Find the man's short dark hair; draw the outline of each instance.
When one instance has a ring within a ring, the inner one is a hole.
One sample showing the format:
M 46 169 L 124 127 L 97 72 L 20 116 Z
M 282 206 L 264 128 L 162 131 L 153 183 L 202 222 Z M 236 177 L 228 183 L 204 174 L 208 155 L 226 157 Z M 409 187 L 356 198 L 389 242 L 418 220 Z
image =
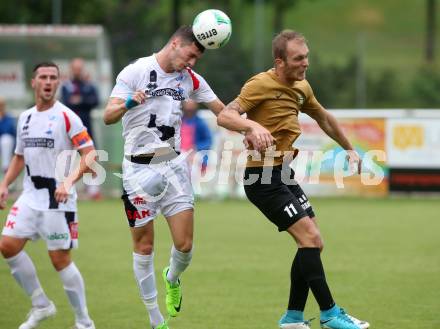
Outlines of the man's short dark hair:
M 57 70 L 59 76 L 59 72 L 60 73 L 58 65 L 53 62 L 48 61 L 46 62 L 42 62 L 35 65 L 33 71 L 33 77 L 35 77 L 37 70 L 42 67 L 55 67 Z
M 307 42 L 304 36 L 300 33 L 293 30 L 292 30 L 287 29 L 282 31 L 277 35 L 275 36 L 272 42 L 272 52 L 273 58 L 274 60 L 278 58 L 279 58 L 285 61 L 286 59 L 287 49 L 287 45 L 288 41 L 295 40 L 301 41 L 305 43 L 307 43 Z
M 185 25 L 183 25 L 178 28 L 175 33 L 171 36 L 170 40 L 176 37 L 180 38 L 182 40 L 184 44 L 188 45 L 192 43 L 194 43 L 200 51 L 201 52 L 203 53 L 205 49 L 198 41 L 195 36 L 192 30 L 192 27 Z

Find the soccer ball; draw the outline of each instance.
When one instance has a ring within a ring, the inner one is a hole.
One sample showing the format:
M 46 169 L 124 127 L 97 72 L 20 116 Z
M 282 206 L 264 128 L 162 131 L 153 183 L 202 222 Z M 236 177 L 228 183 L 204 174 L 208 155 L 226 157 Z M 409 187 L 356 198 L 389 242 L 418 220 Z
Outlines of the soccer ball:
M 224 12 L 214 9 L 208 9 L 198 14 L 195 18 L 192 27 L 194 35 L 202 46 L 208 49 L 216 49 L 225 45 L 229 40 L 232 31 L 231 20 Z

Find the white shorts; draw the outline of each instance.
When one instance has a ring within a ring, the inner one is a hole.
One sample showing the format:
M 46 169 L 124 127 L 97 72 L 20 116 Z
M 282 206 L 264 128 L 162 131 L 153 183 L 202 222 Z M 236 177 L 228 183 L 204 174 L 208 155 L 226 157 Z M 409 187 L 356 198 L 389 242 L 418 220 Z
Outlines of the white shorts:
M 157 164 L 142 164 L 134 163 L 124 158 L 122 165 L 123 175 L 123 184 L 124 192 L 122 196 L 124 203 L 127 219 L 130 227 L 138 227 L 143 226 L 156 217 L 161 212 L 166 218 L 188 209 L 193 209 L 194 205 L 194 200 L 190 177 L 190 171 L 186 160 L 184 156 L 180 156 L 174 159 Z
M 76 212 L 67 211 L 42 211 L 31 208 L 24 201 L 21 196 L 11 208 L 6 220 L 2 233 L 2 235 L 20 238 L 27 238 L 33 240 L 41 238 L 46 241 L 48 250 L 66 250 L 78 247 L 78 220 Z

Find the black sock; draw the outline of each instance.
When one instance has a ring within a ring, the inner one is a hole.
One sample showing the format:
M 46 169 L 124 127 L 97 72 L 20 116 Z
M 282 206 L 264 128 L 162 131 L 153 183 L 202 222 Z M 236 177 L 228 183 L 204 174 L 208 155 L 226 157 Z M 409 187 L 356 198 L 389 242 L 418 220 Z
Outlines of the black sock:
M 319 248 L 299 248 L 297 255 L 300 266 L 304 279 L 308 284 L 321 310 L 327 310 L 334 306 L 335 304 L 326 281 L 324 270 L 320 256 L 320 252 Z
M 289 301 L 288 306 L 288 310 L 304 311 L 305 305 L 307 300 L 309 289 L 309 285 L 305 280 L 302 273 L 299 262 L 298 251 L 292 263 L 291 272 L 291 283 Z

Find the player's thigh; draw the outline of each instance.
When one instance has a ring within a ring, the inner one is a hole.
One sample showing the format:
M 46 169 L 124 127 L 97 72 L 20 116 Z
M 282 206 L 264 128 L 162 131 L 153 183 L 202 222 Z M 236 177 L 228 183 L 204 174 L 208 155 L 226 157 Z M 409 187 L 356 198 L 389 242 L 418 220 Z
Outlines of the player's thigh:
M 251 202 L 273 223 L 277 226 L 279 231 L 284 231 L 300 219 L 307 216 L 307 214 L 301 206 L 300 202 L 297 198 L 282 181 L 280 171 L 275 169 L 272 175 L 271 180 L 266 182 L 258 180 L 251 184 L 245 184 L 244 187 L 246 195 Z M 247 168 L 245 171 L 245 179 L 249 178 L 249 175 L 258 173 L 261 168 Z
M 150 220 L 142 226 L 138 226 L 130 227 L 131 237 L 132 235 L 133 248 L 134 252 L 144 255 L 149 255 L 153 253 L 154 247 L 154 221 Z
M 166 174 L 167 190 L 160 202 L 161 207 L 161 211 L 166 218 L 168 222 L 175 247 L 180 251 L 187 252 L 192 249 L 193 237 L 193 217 L 194 199 L 189 170 L 187 162 L 176 159 L 168 163 L 169 169 Z
M 43 211 L 38 227 L 39 234 L 45 241 L 49 251 L 62 250 L 69 250 L 78 247 L 78 220 L 77 213 L 72 211 Z
M 130 228 L 141 227 L 145 225 L 157 216 L 159 205 L 158 200 L 160 200 L 164 193 L 164 188 L 165 184 L 162 175 L 156 171 L 149 165 L 132 163 L 124 159 L 123 166 L 123 194 L 121 198 L 123 201 L 127 220 Z
M 167 170 L 164 175 L 164 177 L 166 184 L 166 190 L 163 196 L 159 201 L 162 214 L 167 218 L 169 218 L 184 211 L 193 209 L 194 205 L 194 199 L 188 163 L 184 160 L 178 158 L 167 163 Z
M 307 196 L 301 187 L 294 179 L 294 175 L 295 175 L 294 171 L 289 168 L 290 173 L 289 171 L 290 176 L 287 184 L 286 185 L 290 191 L 295 197 L 298 201 L 303 209 L 305 210 L 307 214 L 310 218 L 314 218 L 315 214 L 311 204 Z
M 42 213 L 29 207 L 23 197 L 19 197 L 13 205 L 10 210 L 8 214 L 2 231 L 2 235 L 20 239 L 28 239 L 35 240 L 39 238 L 39 235 L 37 227 L 39 218 Z

